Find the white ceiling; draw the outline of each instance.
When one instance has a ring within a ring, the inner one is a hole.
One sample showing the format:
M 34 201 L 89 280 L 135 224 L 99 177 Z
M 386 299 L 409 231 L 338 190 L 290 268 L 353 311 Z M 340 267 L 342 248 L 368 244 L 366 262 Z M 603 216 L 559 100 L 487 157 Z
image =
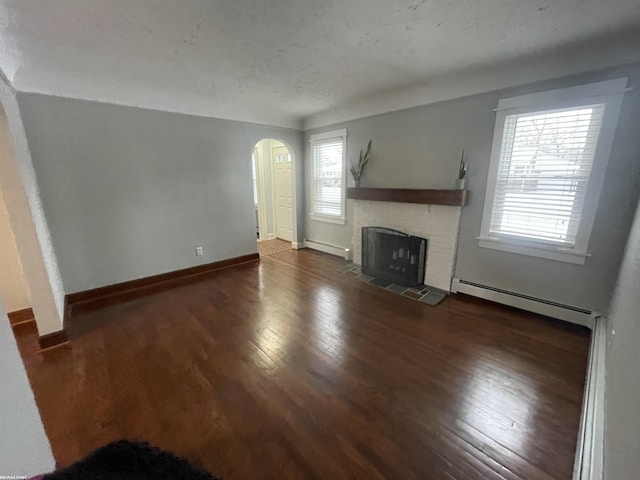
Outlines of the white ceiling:
M 640 2 L 636 0 L 193 0 L 185 2 L 169 0 L 0 0 L 0 67 L 15 89 L 162 109 L 292 127 L 309 126 L 399 108 L 509 83 L 509 73 L 487 76 L 487 72 L 512 65 L 512 71 L 526 70 L 528 80 L 599 67 L 607 63 L 640 59 Z M 451 90 L 457 78 L 466 80 L 466 87 Z M 484 75 L 484 84 L 469 82 L 475 74 Z M 540 67 L 526 69 L 523 58 Z M 567 60 L 557 62 L 561 51 Z M 585 53 L 574 66 L 579 51 Z

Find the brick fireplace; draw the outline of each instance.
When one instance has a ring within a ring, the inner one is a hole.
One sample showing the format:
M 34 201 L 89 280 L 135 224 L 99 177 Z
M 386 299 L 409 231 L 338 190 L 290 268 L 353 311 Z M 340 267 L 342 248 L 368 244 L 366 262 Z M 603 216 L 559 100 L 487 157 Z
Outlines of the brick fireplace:
M 466 204 L 466 191 L 458 205 L 441 205 L 418 203 L 406 203 L 402 200 L 396 201 L 376 201 L 354 198 L 354 195 L 363 196 L 363 192 L 351 192 L 351 190 L 366 190 L 364 189 L 351 189 L 347 198 L 352 198 L 354 203 L 353 228 L 353 262 L 360 265 L 362 256 L 362 227 L 377 226 L 398 230 L 407 234 L 428 239 L 428 249 L 424 284 L 446 291 L 450 291 L 454 270 L 457 247 L 462 205 Z M 387 190 L 385 189 L 365 189 L 369 190 Z

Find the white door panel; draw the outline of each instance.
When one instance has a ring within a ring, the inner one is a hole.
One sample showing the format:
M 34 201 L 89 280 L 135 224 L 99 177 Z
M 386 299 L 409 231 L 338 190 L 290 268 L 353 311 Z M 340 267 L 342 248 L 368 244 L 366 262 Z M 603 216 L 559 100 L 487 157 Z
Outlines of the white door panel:
M 279 146 L 271 148 L 274 176 L 274 188 L 276 219 L 276 236 L 284 240 L 293 241 L 293 206 L 292 183 L 292 165 L 291 156 L 287 148 L 283 146 Z

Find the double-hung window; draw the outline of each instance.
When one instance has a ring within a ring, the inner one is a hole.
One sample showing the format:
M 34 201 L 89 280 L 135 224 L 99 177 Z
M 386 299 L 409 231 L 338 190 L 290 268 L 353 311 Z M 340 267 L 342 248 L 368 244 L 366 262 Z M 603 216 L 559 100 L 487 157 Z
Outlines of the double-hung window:
M 312 166 L 311 219 L 339 223 L 345 223 L 345 181 L 346 129 L 343 129 L 311 135 L 310 139 Z
M 587 247 L 610 152 L 621 101 L 627 82 L 626 78 L 499 100 L 479 245 L 484 247 L 581 264 L 588 255 Z

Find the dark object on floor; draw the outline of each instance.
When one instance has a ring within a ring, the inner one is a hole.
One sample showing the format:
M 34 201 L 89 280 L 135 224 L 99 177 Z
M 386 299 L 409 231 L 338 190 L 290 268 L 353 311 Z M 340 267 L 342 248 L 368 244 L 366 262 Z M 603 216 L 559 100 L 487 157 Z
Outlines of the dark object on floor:
M 131 442 L 126 440 L 120 440 L 100 448 L 81 460 L 64 469 L 44 476 L 43 480 L 218 480 L 214 476 L 201 470 L 196 469 L 184 459 L 175 456 L 171 453 L 151 446 L 146 443 Z

